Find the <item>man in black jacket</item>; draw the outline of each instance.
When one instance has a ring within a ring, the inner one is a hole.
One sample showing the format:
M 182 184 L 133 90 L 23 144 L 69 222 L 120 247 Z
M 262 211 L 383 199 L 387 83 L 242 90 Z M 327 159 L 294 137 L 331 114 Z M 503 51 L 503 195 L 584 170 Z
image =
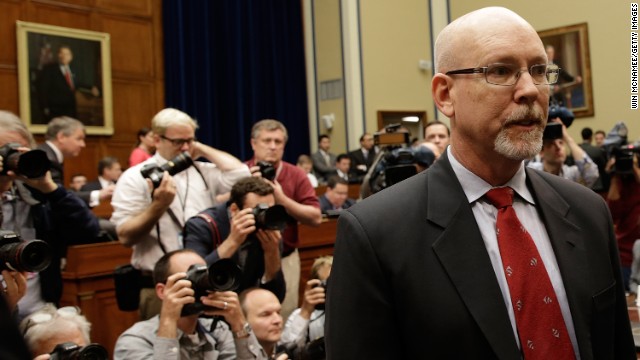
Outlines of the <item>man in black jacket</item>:
M 58 303 L 62 293 L 61 260 L 65 255 L 67 246 L 77 244 L 94 242 L 98 229 L 98 222 L 82 200 L 53 181 L 49 170 L 43 178 L 31 179 L 17 175 L 12 170 L 4 171 L 4 159 L 0 158 L 0 190 L 2 206 L 2 229 L 12 231 L 20 235 L 23 240 L 39 239 L 48 243 L 54 252 L 50 266 L 39 273 L 29 274 L 27 282 L 27 295 L 18 303 L 20 315 L 24 316 L 36 310 L 46 302 Z M 0 110 L 0 146 L 10 143 L 21 144 L 20 151 L 26 151 L 36 146 L 33 138 L 19 118 L 10 112 Z

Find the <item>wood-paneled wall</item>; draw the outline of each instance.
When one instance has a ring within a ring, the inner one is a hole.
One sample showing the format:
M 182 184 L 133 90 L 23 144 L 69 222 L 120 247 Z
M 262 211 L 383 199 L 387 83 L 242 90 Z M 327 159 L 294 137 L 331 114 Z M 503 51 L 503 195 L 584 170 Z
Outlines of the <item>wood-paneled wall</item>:
M 118 157 L 123 167 L 127 166 L 129 155 L 136 141 L 136 133 L 141 127 L 150 126 L 153 115 L 164 107 L 164 67 L 163 60 L 162 11 L 161 0 L 0 0 L 0 43 L 2 47 L 0 54 L 0 108 L 19 114 L 16 25 L 17 20 L 110 33 L 111 51 L 114 133 L 110 136 L 87 136 L 87 145 L 78 158 L 65 160 L 65 185 L 69 183 L 70 177 L 76 173 L 85 173 L 90 180 L 97 177 L 97 164 L 100 158 L 109 155 Z M 38 142 L 44 141 L 42 136 L 35 136 Z

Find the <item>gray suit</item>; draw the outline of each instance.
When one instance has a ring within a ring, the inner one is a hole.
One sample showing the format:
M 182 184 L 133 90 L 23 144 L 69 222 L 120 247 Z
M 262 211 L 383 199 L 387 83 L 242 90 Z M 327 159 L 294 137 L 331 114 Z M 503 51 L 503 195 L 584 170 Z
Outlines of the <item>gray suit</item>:
M 368 198 L 342 212 L 339 220 L 334 262 L 328 288 L 326 331 L 328 359 L 521 359 L 520 354 L 498 283 L 472 210 L 445 154 L 428 170 Z M 636 359 L 620 272 L 617 248 L 610 215 L 604 201 L 589 189 L 552 175 L 526 168 L 527 181 L 547 230 L 558 264 L 570 306 L 581 359 Z
M 327 165 L 326 161 L 319 149 L 318 151 L 311 156 L 313 163 L 313 169 L 316 176 L 321 180 L 326 180 L 331 175 L 335 172 L 336 155 L 328 152 L 329 158 L 329 165 Z

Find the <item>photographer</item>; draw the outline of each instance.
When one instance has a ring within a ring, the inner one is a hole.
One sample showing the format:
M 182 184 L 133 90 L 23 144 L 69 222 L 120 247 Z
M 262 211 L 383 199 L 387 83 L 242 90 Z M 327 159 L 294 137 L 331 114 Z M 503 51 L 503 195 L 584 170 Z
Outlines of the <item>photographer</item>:
M 16 174 L 17 169 L 0 155 L 0 191 L 2 205 L 0 215 L 1 228 L 19 234 L 22 240 L 29 240 L 39 239 L 49 244 L 53 250 L 50 266 L 38 273 L 27 273 L 27 293 L 18 303 L 20 316 L 23 317 L 40 308 L 47 302 L 58 303 L 62 293 L 61 260 L 65 255 L 67 246 L 93 242 L 98 231 L 98 223 L 84 202 L 72 193 L 67 191 L 53 181 L 47 166 L 46 155 L 42 153 L 43 162 L 35 161 L 39 158 L 28 157 L 22 170 L 31 173 L 45 173 L 44 176 L 29 178 L 23 175 Z M 20 159 L 28 155 L 38 155 L 40 150 L 28 151 L 36 146 L 33 138 L 22 121 L 10 112 L 0 111 L 0 147 L 5 150 L 7 144 L 17 144 L 18 148 L 10 151 L 18 151 Z M 19 167 L 23 164 L 18 159 Z
M 187 220 L 201 211 L 212 206 L 216 195 L 227 192 L 238 179 L 250 175 L 247 167 L 230 154 L 195 141 L 195 132 L 198 124 L 188 115 L 176 109 L 167 108 L 156 114 L 152 122 L 152 128 L 156 151 L 153 157 L 125 171 L 118 180 L 112 199 L 113 212 L 111 221 L 115 223 L 119 242 L 128 247 L 133 247 L 132 263 L 133 267 L 142 271 L 148 286 L 152 286 L 150 279 L 151 271 L 155 263 L 163 254 L 182 247 L 182 229 Z M 142 319 L 146 319 L 158 313 L 160 305 L 151 288 L 145 288 L 140 293 L 140 310 Z M 170 160 L 187 151 L 193 160 L 204 156 L 210 163 L 196 161 L 194 165 L 172 176 L 167 172 L 162 172 L 160 167 L 180 166 L 184 164 Z M 144 178 L 141 170 L 150 168 L 156 178 L 157 182 Z
M 29 348 L 33 356 L 38 360 L 44 360 L 50 358 L 49 354 L 52 353 L 58 344 L 70 342 L 82 347 L 87 346 L 90 342 L 90 333 L 91 325 L 84 316 L 79 313 L 79 309 L 74 307 L 66 307 L 58 309 L 52 304 L 47 304 L 45 307 L 33 313 L 22 321 L 20 327 Z
M 275 205 L 274 188 L 263 179 L 256 177 L 248 177 L 238 181 L 232 188 L 229 202 L 206 210 L 188 220 L 184 229 L 184 240 L 185 248 L 192 249 L 205 259 L 209 265 L 222 258 L 233 258 L 242 269 L 240 287 L 236 290 L 240 292 L 246 288 L 258 286 L 271 291 L 282 301 L 285 295 L 286 287 L 281 269 L 280 244 L 282 236 L 280 230 L 264 228 L 266 224 L 258 224 L 254 210 L 258 204 L 265 204 L 271 208 Z M 284 214 L 281 222 L 285 221 Z
M 611 180 L 609 190 L 607 197 L 607 201 L 614 223 L 615 233 L 617 241 L 625 289 L 630 290 L 635 293 L 637 289 L 629 288 L 629 280 L 633 258 L 633 245 L 636 240 L 640 238 L 640 168 L 638 164 L 638 155 L 634 153 L 632 159 L 632 167 L 629 172 L 621 170 L 619 165 L 611 175 Z M 611 161 L 614 165 L 616 158 L 612 157 Z
M 578 144 L 574 140 L 568 133 L 565 125 L 558 117 L 550 120 L 543 136 L 543 145 L 540 154 L 541 158 L 541 162 L 530 162 L 528 166 L 535 169 L 544 171 L 584 185 L 591 188 L 597 180 L 599 176 L 598 167 Z M 574 160 L 575 164 L 570 166 L 565 164 L 567 156 L 565 145 L 569 147 Z M 561 134 L 547 135 L 550 127 L 561 127 Z
M 298 349 L 304 349 L 306 344 L 317 339 L 324 337 L 325 309 L 326 282 L 330 274 L 333 261 L 333 256 L 323 256 L 315 260 L 311 269 L 311 279 L 307 281 L 302 306 L 294 311 L 288 318 L 284 328 L 280 342 L 284 344 L 291 343 L 296 343 Z
M 161 301 L 161 313 L 150 319 L 136 323 L 118 338 L 114 352 L 114 359 L 179 359 L 183 360 L 192 359 L 268 359 L 260 354 L 258 341 L 248 325 L 240 306 L 237 294 L 233 291 L 211 292 L 197 300 L 192 282 L 186 279 L 189 267 L 194 264 L 205 264 L 204 259 L 190 249 L 183 249 L 170 252 L 161 257 L 156 263 L 153 273 L 156 295 Z M 203 318 L 198 314 L 181 316 L 182 309 L 188 304 L 192 304 L 198 300 L 207 307 L 203 315 L 224 317 L 225 323 L 217 319 Z

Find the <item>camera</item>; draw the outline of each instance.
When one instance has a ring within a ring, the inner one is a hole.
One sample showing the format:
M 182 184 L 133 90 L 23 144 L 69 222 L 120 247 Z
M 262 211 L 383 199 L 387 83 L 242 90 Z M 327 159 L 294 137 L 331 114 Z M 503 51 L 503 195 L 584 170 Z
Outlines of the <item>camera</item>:
M 563 138 L 562 129 L 562 125 L 563 123 L 565 127 L 569 128 L 573 121 L 575 116 L 570 110 L 565 107 L 555 105 L 549 107 L 548 117 L 548 121 L 558 118 L 560 119 L 562 123 L 552 122 L 548 122 L 545 128 L 543 134 L 543 140 L 550 140 L 561 139 Z
M 627 140 L 628 130 L 624 122 L 618 122 L 607 135 L 604 142 L 604 146 L 610 158 L 612 155 L 615 159 L 614 172 L 618 174 L 633 174 L 633 158 L 639 154 L 640 154 L 640 143 L 628 144 Z
M 165 170 L 172 176 L 188 168 L 194 164 L 188 152 L 183 152 L 171 160 L 161 166 L 154 163 L 145 164 L 140 171 L 143 177 L 146 178 L 151 179 L 154 189 L 160 186 L 163 176 Z
M 229 259 L 219 259 L 210 266 L 195 264 L 190 266 L 187 272 L 186 280 L 189 280 L 194 291 L 195 303 L 187 304 L 182 308 L 181 316 L 185 316 L 202 313 L 207 307 L 200 301 L 200 297 L 207 295 L 209 291 L 232 291 L 238 288 L 240 282 L 241 270 L 233 260 Z
M 107 350 L 101 345 L 95 343 L 82 347 L 72 342 L 67 342 L 58 344 L 50 354 L 51 355 L 50 360 L 108 360 L 108 355 Z
M 32 150 L 22 153 L 17 149 L 23 146 L 17 143 L 8 143 L 1 147 L 0 148 L 0 155 L 3 159 L 3 168 L 0 175 L 6 175 L 8 171 L 12 171 L 19 175 L 22 175 L 30 179 L 39 178 L 45 175 L 50 168 L 50 162 L 45 152 L 38 149 Z
M 285 209 L 282 205 L 275 205 L 270 207 L 266 204 L 260 203 L 253 208 L 253 214 L 255 218 L 256 227 L 257 229 L 274 230 L 278 230 L 282 231 L 286 226 L 286 222 L 288 218 L 288 215 Z
M 305 344 L 302 348 L 296 343 L 289 343 L 278 345 L 276 348 L 276 353 L 275 358 L 277 358 L 281 355 L 286 353 L 289 360 L 324 360 L 326 357 L 326 351 L 324 337 L 320 337 Z
M 275 167 L 271 163 L 264 161 L 258 161 L 257 164 L 258 165 L 263 178 L 268 179 L 266 180 L 274 181 L 274 180 L 276 176 L 276 171 Z
M 320 284 L 313 286 L 314 288 L 319 286 L 323 288 L 325 292 L 326 295 L 327 291 L 327 280 L 320 280 Z M 325 310 L 325 303 L 320 303 L 315 305 L 315 309 L 318 310 Z
M 14 232 L 6 230 L 0 230 L 0 270 L 10 269 L 11 270 L 33 272 L 40 272 L 48 267 L 52 258 L 51 254 L 53 249 L 45 242 L 40 240 L 32 240 L 26 241 Z
M 634 156 L 639 156 L 636 154 L 640 154 L 640 143 L 633 144 L 627 144 L 621 145 L 612 149 L 612 154 L 615 158 L 615 172 L 619 174 L 629 174 L 633 173 L 633 160 Z

